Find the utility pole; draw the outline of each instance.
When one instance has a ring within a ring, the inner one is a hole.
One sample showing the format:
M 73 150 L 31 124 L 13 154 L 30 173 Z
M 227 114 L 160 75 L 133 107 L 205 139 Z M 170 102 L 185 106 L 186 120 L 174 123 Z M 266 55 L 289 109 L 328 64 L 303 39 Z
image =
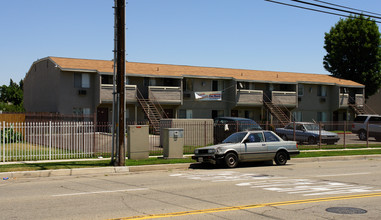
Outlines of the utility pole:
M 118 132 L 117 139 L 118 137 L 117 145 L 118 157 L 116 163 L 117 166 L 125 166 L 125 107 L 126 103 L 125 102 L 125 0 L 116 0 L 117 3 L 116 7 L 117 37 L 116 36 L 117 42 L 117 83 L 118 103 L 119 113 L 117 121 L 118 121 Z

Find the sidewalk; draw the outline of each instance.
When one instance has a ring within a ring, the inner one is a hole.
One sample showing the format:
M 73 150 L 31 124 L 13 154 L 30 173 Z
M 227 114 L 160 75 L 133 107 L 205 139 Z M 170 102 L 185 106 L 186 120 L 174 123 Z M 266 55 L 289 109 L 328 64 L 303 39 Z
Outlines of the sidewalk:
M 89 175 L 102 174 L 106 175 L 119 174 L 128 174 L 138 172 L 160 171 L 181 170 L 194 169 L 198 168 L 192 168 L 192 164 L 197 164 L 196 162 L 194 163 L 166 164 L 154 165 L 131 166 L 119 167 L 111 167 L 89 168 L 63 169 L 51 170 L 31 171 L 27 171 L 5 172 L 0 173 L 0 181 L 16 178 L 36 178 L 43 177 L 66 176 L 74 176 Z M 353 156 L 338 156 L 322 157 L 300 158 L 292 158 L 289 163 L 290 164 L 294 163 L 317 162 L 353 160 L 365 160 L 376 159 L 381 160 L 381 155 L 357 155 Z

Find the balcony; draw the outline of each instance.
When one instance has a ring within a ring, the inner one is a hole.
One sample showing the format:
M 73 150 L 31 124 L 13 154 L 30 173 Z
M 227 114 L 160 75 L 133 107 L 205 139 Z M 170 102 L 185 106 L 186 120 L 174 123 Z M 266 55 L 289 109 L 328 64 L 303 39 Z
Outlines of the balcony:
M 349 94 L 345 93 L 340 93 L 339 98 L 339 108 L 347 108 L 349 103 Z
M 100 99 L 101 103 L 112 103 L 113 99 L 113 85 L 107 84 L 103 84 L 101 85 L 100 94 Z M 127 85 L 125 86 L 126 102 L 137 102 L 136 97 L 136 91 L 137 93 L 136 85 Z
M 149 89 L 149 99 L 154 100 L 159 103 L 162 104 L 182 105 L 182 91 L 180 87 L 175 87 L 155 86 L 149 86 L 148 91 Z
M 355 102 L 356 106 L 363 107 L 364 105 L 364 95 L 362 94 L 355 94 Z
M 263 104 L 263 91 L 261 90 L 237 90 L 237 106 L 262 106 Z
M 282 91 L 272 91 L 272 102 L 274 105 L 288 107 L 296 107 L 297 105 L 298 100 L 297 98 L 297 94 L 296 92 Z

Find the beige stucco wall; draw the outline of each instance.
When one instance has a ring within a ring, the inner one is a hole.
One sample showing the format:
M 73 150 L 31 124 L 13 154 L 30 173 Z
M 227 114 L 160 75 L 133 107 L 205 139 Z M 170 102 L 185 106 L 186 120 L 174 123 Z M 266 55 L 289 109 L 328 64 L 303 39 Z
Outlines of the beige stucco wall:
M 24 106 L 27 112 L 51 112 L 65 114 L 73 114 L 73 108 L 89 108 L 93 114 L 98 104 L 97 100 L 99 97 L 99 79 L 96 73 L 89 73 L 90 77 L 90 88 L 74 88 L 74 72 L 66 72 L 62 71 L 49 60 L 47 59 L 35 63 L 30 70 L 25 78 L 24 85 Z M 86 95 L 79 95 L 77 90 L 86 90 Z

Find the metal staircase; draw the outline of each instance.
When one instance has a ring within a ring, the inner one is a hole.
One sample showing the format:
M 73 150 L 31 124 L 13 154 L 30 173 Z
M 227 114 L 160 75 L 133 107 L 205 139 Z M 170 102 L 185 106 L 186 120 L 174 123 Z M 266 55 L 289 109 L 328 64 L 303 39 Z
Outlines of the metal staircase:
M 138 91 L 137 99 L 144 112 L 148 119 L 153 129 L 153 133 L 156 134 L 160 134 L 160 119 L 164 118 L 168 118 L 161 106 L 156 100 L 148 99 L 143 98 L 142 94 Z
M 275 105 L 270 101 L 263 101 L 264 105 L 269 112 L 277 119 L 282 126 L 286 126 L 290 121 L 290 119 L 284 112 L 284 111 L 277 106 Z
M 356 114 L 357 115 L 363 114 L 367 114 L 367 113 L 364 107 L 363 106 L 359 106 L 355 104 L 348 104 L 351 108 Z

